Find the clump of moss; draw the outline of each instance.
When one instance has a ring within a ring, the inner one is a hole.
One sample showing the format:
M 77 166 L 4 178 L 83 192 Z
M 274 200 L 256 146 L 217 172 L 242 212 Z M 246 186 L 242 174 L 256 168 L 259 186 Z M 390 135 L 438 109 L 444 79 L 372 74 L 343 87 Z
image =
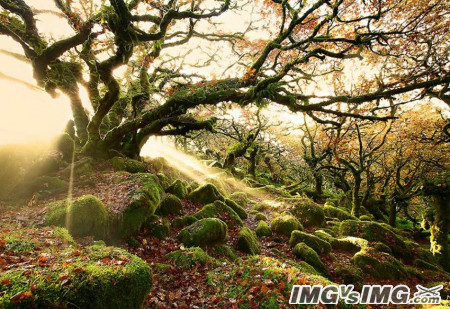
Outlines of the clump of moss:
M 191 192 L 188 196 L 188 199 L 194 202 L 205 204 L 213 203 L 214 201 L 219 200 L 224 200 L 224 198 L 213 184 L 206 184 Z
M 93 236 L 97 238 L 103 238 L 105 235 L 107 220 L 107 210 L 103 203 L 96 197 L 92 195 L 86 195 L 77 199 L 71 203 L 67 201 L 60 201 L 52 204 L 45 217 L 45 224 L 58 226 L 67 227 L 71 235 L 76 236 Z
M 248 198 L 246 193 L 242 192 L 233 192 L 229 197 L 229 199 L 233 201 L 242 207 L 246 207 L 248 203 Z
M 219 219 L 215 218 L 206 218 L 200 220 L 181 230 L 178 236 L 179 240 L 185 245 L 189 247 L 196 246 L 200 246 L 200 247 L 213 245 L 218 244 L 223 244 L 226 240 L 228 229 L 226 223 Z
M 312 227 L 320 227 L 325 225 L 325 215 L 323 209 L 319 205 L 315 203 L 311 200 L 304 198 L 300 199 L 293 204 L 289 210 L 302 224 L 305 228 Z
M 246 227 L 243 227 L 240 231 L 238 235 L 237 248 L 241 251 L 250 254 L 254 255 L 260 253 L 260 248 L 259 243 L 255 234 L 253 231 Z
M 179 179 L 176 179 L 165 191 L 168 193 L 170 193 L 176 196 L 181 199 L 185 198 L 187 196 L 188 192 L 186 183 Z
M 147 231 L 148 235 L 150 235 L 159 239 L 163 239 L 169 236 L 170 234 L 170 223 L 168 219 L 166 218 L 161 219 L 163 220 L 156 220 L 152 222 L 148 222 L 144 225 L 146 229 L 147 227 L 148 233 Z
M 71 136 L 66 133 L 62 134 L 56 138 L 56 149 L 62 154 L 63 158 L 66 162 L 72 162 L 72 159 L 75 148 L 75 143 Z
M 162 215 L 166 215 L 175 214 L 179 215 L 183 213 L 183 206 L 181 200 L 176 196 L 172 194 L 166 194 L 162 200 L 160 205 L 157 211 L 158 214 Z
M 255 230 L 256 233 L 258 237 L 269 236 L 273 235 L 271 230 L 270 227 L 265 221 L 261 220 L 262 221 L 259 221 L 257 226 Z
M 293 250 L 293 254 L 297 257 L 303 260 L 307 263 L 314 267 L 315 269 L 321 273 L 326 275 L 327 274 L 327 270 L 325 266 L 322 261 L 321 261 L 319 256 L 315 250 L 304 243 L 298 243 L 294 246 Z
M 322 254 L 327 254 L 331 252 L 331 247 L 330 243 L 316 236 L 300 231 L 297 230 L 292 232 L 289 242 L 289 245 L 292 247 L 299 243 L 304 243 L 315 250 L 317 253 Z
M 342 280 L 344 284 L 352 284 L 358 287 L 361 287 L 363 282 L 363 278 L 359 269 L 351 265 L 347 265 L 343 264 L 345 265 L 337 265 L 335 269 L 335 272 L 337 276 L 339 276 Z
M 441 267 L 437 266 L 438 265 L 433 264 L 421 259 L 417 259 L 414 261 L 414 265 L 417 267 L 425 269 L 433 270 L 438 271 L 442 271 Z
M 235 202 L 229 199 L 225 199 L 225 204 L 232 208 L 239 216 L 242 220 L 248 219 L 247 218 L 248 216 L 246 212 L 243 207 L 242 207 Z
M 368 215 L 361 215 L 359 218 L 359 220 L 364 221 L 372 221 L 372 217 L 371 217 Z
M 345 251 L 356 252 L 365 247 L 369 245 L 369 243 L 367 240 L 360 238 L 348 236 L 348 237 L 341 238 L 335 239 L 330 242 L 332 246 L 333 249 L 336 249 Z
M 218 245 L 211 247 L 208 249 L 208 253 L 213 256 L 219 259 L 223 258 L 224 257 L 229 259 L 234 262 L 237 258 L 237 256 L 233 248 L 229 246 L 225 245 Z
M 282 215 L 277 217 L 272 220 L 271 225 L 272 230 L 276 233 L 290 237 L 292 231 L 297 230 L 303 230 L 303 226 L 302 225 L 297 218 L 291 215 L 287 214 L 286 215 Z
M 357 220 L 357 218 L 341 208 L 335 207 L 329 204 L 325 204 L 323 208 L 323 210 L 326 216 L 339 219 L 340 220 Z
M 179 250 L 173 251 L 167 254 L 166 257 L 174 261 L 176 265 L 184 269 L 188 269 L 192 268 L 197 265 L 201 265 L 203 266 L 210 262 L 214 262 L 214 259 L 207 254 L 204 250 L 198 247 L 192 247 L 184 250 Z
M 360 268 L 363 272 L 372 276 L 379 279 L 399 279 L 403 278 L 407 276 L 406 272 L 402 263 L 394 257 L 386 253 L 380 252 L 373 248 L 369 247 L 364 247 L 361 251 L 354 255 L 352 259 L 353 264 Z
M 36 178 L 27 184 L 23 185 L 21 190 L 18 190 L 18 196 L 30 196 L 34 193 L 38 193 L 41 196 L 49 196 L 69 190 L 68 189 L 68 183 L 60 178 L 58 177 L 44 176 Z
M 119 157 L 115 157 L 111 159 L 111 163 L 115 171 L 126 171 L 130 173 L 141 173 L 146 172 L 146 167 L 144 163 L 140 161 L 134 160 L 129 158 Z
M 196 217 L 192 216 L 182 216 L 184 217 L 179 217 L 174 219 L 172 222 L 172 226 L 176 228 L 181 228 L 192 224 L 198 220 Z
M 267 220 L 267 216 L 264 214 L 260 212 L 258 212 L 254 214 L 255 221 L 256 220 L 261 220 L 265 221 Z
M 242 226 L 243 222 L 237 213 L 230 207 L 221 201 L 215 201 L 214 203 L 206 205 L 199 211 L 192 215 L 194 217 L 198 219 L 207 218 L 212 218 L 217 217 L 221 219 L 227 223 L 230 227 L 236 225 Z

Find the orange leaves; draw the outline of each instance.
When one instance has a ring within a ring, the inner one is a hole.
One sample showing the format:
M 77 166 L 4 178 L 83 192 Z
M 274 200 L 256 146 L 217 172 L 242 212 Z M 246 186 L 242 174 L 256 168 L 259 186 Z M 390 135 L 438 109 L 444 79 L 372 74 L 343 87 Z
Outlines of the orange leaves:
M 0 284 L 5 285 L 11 286 L 12 284 L 10 280 L 11 279 L 6 278 L 2 280 L 1 279 Z
M 246 72 L 242 78 L 243 81 L 251 80 L 255 78 L 256 69 L 252 68 L 248 68 L 247 72 Z
M 10 300 L 11 303 L 17 303 L 25 299 L 27 299 L 33 297 L 33 295 L 31 291 L 26 291 L 24 292 L 20 292 L 13 296 Z

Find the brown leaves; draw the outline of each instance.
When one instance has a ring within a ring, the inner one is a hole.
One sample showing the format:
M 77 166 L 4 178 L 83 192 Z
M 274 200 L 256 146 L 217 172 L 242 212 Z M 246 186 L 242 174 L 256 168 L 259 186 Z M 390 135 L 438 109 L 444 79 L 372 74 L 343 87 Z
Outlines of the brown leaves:
M 17 303 L 25 299 L 33 297 L 33 295 L 31 291 L 27 291 L 23 292 L 20 292 L 14 295 L 10 300 L 11 303 Z

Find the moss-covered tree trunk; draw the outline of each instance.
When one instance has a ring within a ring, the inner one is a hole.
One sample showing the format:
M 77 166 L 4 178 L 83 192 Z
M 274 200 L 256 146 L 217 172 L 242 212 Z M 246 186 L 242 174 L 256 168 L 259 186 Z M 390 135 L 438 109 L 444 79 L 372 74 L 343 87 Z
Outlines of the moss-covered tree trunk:
M 431 251 L 434 255 L 438 257 L 439 261 L 446 271 L 450 271 L 450 248 L 448 239 L 448 235 L 450 231 L 450 193 L 445 195 L 432 195 L 435 215 L 434 216 L 434 221 L 431 227 L 431 235 L 430 239 L 431 243 Z
M 354 176 L 354 185 L 352 191 L 352 209 L 351 214 L 357 217 L 361 216 L 360 215 L 361 201 L 360 193 L 361 183 L 362 181 L 360 173 L 355 173 Z

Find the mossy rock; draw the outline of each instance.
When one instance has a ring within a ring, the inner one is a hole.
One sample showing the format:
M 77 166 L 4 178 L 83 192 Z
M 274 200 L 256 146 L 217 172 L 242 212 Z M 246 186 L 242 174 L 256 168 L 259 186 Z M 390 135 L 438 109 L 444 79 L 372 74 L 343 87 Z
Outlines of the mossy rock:
M 260 220 L 267 221 L 267 217 L 264 213 L 258 212 L 254 214 L 255 221 L 256 220 Z
M 206 184 L 191 192 L 188 196 L 188 199 L 194 202 L 203 204 L 207 204 L 212 203 L 217 200 L 219 200 L 223 201 L 224 199 L 223 197 L 217 189 L 213 184 Z
M 157 211 L 157 214 L 164 215 L 173 215 L 171 214 L 179 215 L 183 214 L 183 206 L 181 200 L 176 196 L 172 194 L 166 194 L 163 198 Z
M 417 267 L 424 269 L 432 270 L 437 271 L 442 271 L 442 268 L 439 266 L 435 264 L 433 264 L 421 259 L 415 259 L 414 261 L 414 265 Z
M 289 246 L 293 247 L 297 244 L 302 242 L 304 243 L 315 250 L 318 254 L 327 254 L 331 252 L 331 247 L 330 243 L 316 236 L 300 231 L 297 230 L 292 232 L 289 242 Z
M 326 216 L 339 219 L 340 220 L 357 220 L 357 218 L 345 210 L 341 209 L 342 208 L 335 207 L 329 204 L 325 204 L 323 208 L 323 210 Z
M 315 203 L 311 200 L 304 198 L 303 199 L 299 199 L 291 206 L 289 210 L 302 224 L 305 228 L 312 227 L 321 227 L 325 225 L 325 216 L 324 212 L 322 208 L 319 204 Z
M 370 275 L 378 279 L 404 279 L 407 275 L 407 274 L 402 263 L 394 257 L 386 253 L 380 252 L 373 248 L 369 247 L 365 247 L 355 255 L 352 259 L 352 263 L 363 271 L 364 274 Z
M 243 222 L 237 213 L 230 207 L 221 201 L 215 201 L 214 203 L 206 205 L 199 211 L 193 214 L 192 216 L 198 219 L 209 218 L 219 218 L 226 222 L 228 226 L 232 227 L 236 225 L 243 226 Z
M 231 261 L 235 261 L 237 258 L 237 256 L 233 248 L 227 245 L 216 245 L 208 248 L 208 253 L 218 259 L 222 261 L 224 257 L 231 260 Z
M 171 184 L 169 178 L 164 174 L 162 173 L 157 173 L 156 176 L 157 176 L 162 187 L 165 191 Z
M 369 245 L 368 241 L 362 238 L 360 238 L 348 236 L 349 237 L 340 238 L 332 240 L 330 243 L 333 249 L 338 250 L 340 250 L 352 252 L 356 252 Z
M 33 193 L 37 193 L 41 196 L 51 196 L 58 193 L 67 192 L 68 188 L 68 182 L 65 181 L 58 177 L 45 176 L 41 176 L 34 179 L 29 182 L 22 184 L 18 189 L 17 187 L 15 191 L 18 196 L 24 196 L 30 197 Z
M 244 208 L 248 205 L 248 197 L 246 193 L 242 192 L 233 192 L 228 198 L 236 203 L 240 206 Z
M 238 235 L 237 245 L 237 249 L 243 252 L 253 255 L 259 254 L 261 250 L 260 249 L 259 243 L 257 238 L 254 232 L 248 228 L 247 227 L 243 227 L 240 231 Z
M 75 143 L 71 136 L 66 133 L 62 134 L 56 138 L 55 143 L 56 149 L 62 154 L 63 158 L 66 162 L 72 162 L 73 155 L 75 150 Z
M 375 222 L 351 220 L 346 220 L 348 221 L 344 221 L 340 224 L 339 233 L 342 236 L 351 236 L 363 238 L 369 241 L 377 242 L 381 242 L 390 247 L 394 255 L 406 258 L 412 258 L 412 253 L 410 249 L 407 245 L 388 225 Z
M 26 265 L 16 265 L 17 267 L 4 272 L 0 276 L 0 308 L 115 308 L 136 309 L 141 308 L 152 284 L 152 271 L 146 262 L 122 249 L 98 245 L 76 248 L 70 246 L 66 239 L 62 238 L 50 228 L 30 229 L 11 232 L 4 240 L 4 249 L 0 248 L 2 254 L 9 249 L 9 239 L 16 237 L 32 244 L 41 250 L 27 250 L 21 251 L 21 256 L 31 262 Z
M 188 194 L 187 186 L 185 182 L 179 179 L 176 179 L 165 191 L 165 192 L 170 193 L 176 196 L 181 199 L 184 199 Z
M 145 163 L 135 160 L 129 158 L 119 157 L 115 157 L 111 159 L 111 163 L 115 171 L 125 171 L 131 173 L 142 173 L 146 172 L 147 169 Z
M 71 235 L 78 237 L 87 236 L 93 236 L 100 239 L 104 237 L 106 233 L 107 221 L 107 210 L 103 203 L 96 197 L 92 195 L 85 195 L 70 203 L 66 200 L 52 203 L 49 210 L 45 216 L 45 225 L 53 225 L 67 228 Z
M 81 159 L 80 160 L 68 165 L 68 166 L 58 173 L 60 175 L 67 178 L 74 177 L 78 177 L 90 175 L 94 173 L 95 172 L 94 165 L 94 160 L 89 157 L 85 157 Z
M 234 210 L 239 216 L 242 220 L 244 220 L 248 218 L 248 216 L 246 212 L 243 207 L 240 206 L 240 205 L 233 201 L 229 199 L 225 199 L 225 204 L 226 204 Z
M 192 216 L 182 216 L 184 217 L 179 217 L 174 219 L 172 222 L 172 226 L 175 228 L 182 228 L 184 227 L 192 224 L 198 220 L 196 217 Z
M 392 249 L 388 246 L 385 244 L 381 242 L 377 242 L 373 244 L 372 243 L 372 247 L 376 249 L 378 251 L 390 254 L 392 254 Z
M 315 268 L 316 270 L 325 275 L 327 275 L 328 271 L 315 250 L 304 243 L 298 243 L 294 246 L 293 251 L 293 253 L 296 257 L 301 259 L 305 261 L 307 263 Z
M 367 215 L 361 215 L 359 218 L 359 220 L 364 221 L 372 221 L 373 219 L 371 216 Z
M 314 235 L 330 243 L 336 239 L 335 237 L 334 237 L 330 234 L 323 230 L 316 230 L 315 232 L 314 230 Z
M 207 254 L 204 250 L 198 247 L 192 247 L 184 250 L 179 250 L 173 251 L 167 254 L 166 253 L 166 258 L 170 259 L 178 266 L 184 269 L 189 269 L 194 267 L 197 265 L 205 266 L 208 263 L 214 262 L 214 259 Z
M 297 230 L 303 230 L 303 226 L 302 225 L 297 218 L 291 215 L 285 214 L 287 215 L 282 215 L 277 217 L 272 220 L 271 225 L 272 230 L 276 233 L 290 237 L 292 231 Z
M 361 272 L 357 267 L 351 265 L 347 265 L 343 264 L 345 265 L 337 265 L 335 269 L 335 274 L 341 278 L 343 282 L 343 283 L 347 285 L 352 284 L 357 287 L 361 287 L 363 284 L 363 278 Z
M 260 237 L 267 236 L 271 236 L 272 234 L 271 228 L 270 227 L 265 221 L 261 220 L 262 221 L 259 221 L 257 226 L 255 230 L 257 236 Z
M 166 218 L 162 218 L 164 219 L 158 219 L 155 221 L 151 222 L 147 222 L 143 225 L 147 230 L 147 234 L 157 238 L 160 239 L 164 239 L 170 235 L 170 223 L 168 219 Z
M 187 247 L 200 246 L 200 247 L 216 245 L 217 244 L 223 244 L 225 241 L 227 236 L 228 230 L 227 224 L 221 220 L 216 218 L 206 218 L 198 221 L 181 230 L 178 236 L 179 240 Z

